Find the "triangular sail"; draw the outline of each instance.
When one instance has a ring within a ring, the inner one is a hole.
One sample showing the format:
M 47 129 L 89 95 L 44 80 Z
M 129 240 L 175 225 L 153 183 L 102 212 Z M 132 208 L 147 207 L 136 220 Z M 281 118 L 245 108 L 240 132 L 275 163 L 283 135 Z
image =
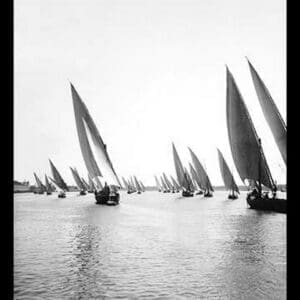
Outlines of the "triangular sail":
M 276 105 L 264 83 L 253 66 L 248 59 L 248 62 L 251 75 L 255 88 L 262 110 L 266 120 L 271 130 L 276 143 L 278 147 L 282 157 L 286 165 L 286 144 L 287 130 L 286 125 Z
M 200 179 L 200 178 L 194 168 L 191 163 L 189 163 L 190 171 L 192 179 L 194 180 L 199 188 L 200 189 L 204 189 L 204 187 Z
M 95 191 L 96 189 L 95 185 L 90 175 L 88 174 L 89 185 L 92 191 Z
M 211 183 L 209 178 L 204 168 L 195 154 L 190 148 L 188 148 L 190 152 L 193 164 L 195 168 L 195 170 L 198 176 L 201 183 L 201 187 L 203 187 L 203 189 L 211 191 L 215 191 L 214 190 Z
M 77 128 L 78 135 L 82 153 L 87 168 L 90 175 L 94 178 L 98 176 L 104 176 L 108 183 L 120 187 L 121 185 L 108 154 L 106 145 L 104 143 L 92 118 L 86 106 L 83 102 L 72 84 L 71 83 L 71 87 L 73 102 L 74 110 Z M 97 155 L 101 162 L 101 166 L 105 172 L 105 174 L 101 173 L 93 154 L 88 138 L 87 131 L 88 131 L 91 137 L 93 143 L 95 147 Z
M 238 187 L 235 182 L 232 174 L 221 152 L 219 149 L 217 149 L 218 153 L 219 162 L 221 173 L 226 189 L 233 191 L 236 191 L 238 194 L 239 192 L 239 191 Z
M 162 190 L 161 184 L 159 182 L 158 178 L 155 176 L 154 175 L 156 184 L 158 190 Z
M 163 177 L 164 181 L 166 184 L 169 190 L 173 190 L 173 186 L 172 185 L 168 179 L 165 173 L 163 173 Z
M 247 179 L 258 181 L 260 176 L 261 183 L 267 187 L 273 190 L 274 183 L 268 166 L 262 149 L 259 144 L 258 137 L 250 116 L 246 106 L 233 77 L 228 68 L 227 69 L 227 80 L 226 103 L 227 125 L 230 145 L 232 156 L 236 166 L 236 168 L 243 182 Z M 260 166 L 260 173 L 259 170 L 259 164 Z
M 138 180 L 137 179 L 135 175 L 134 177 L 135 185 L 138 192 L 141 192 L 142 190 L 142 189 Z
M 168 191 L 169 189 L 162 176 L 160 176 L 162 186 L 164 191 Z
M 38 187 L 40 191 L 45 192 L 46 190 L 46 188 L 36 174 L 35 172 L 34 175 L 34 176 Z
M 81 190 L 85 191 L 86 189 L 82 181 L 81 180 L 79 175 L 76 169 L 74 167 L 74 169 L 70 167 L 74 180 L 79 190 Z
M 179 190 L 180 188 L 180 187 L 176 181 L 171 175 L 170 177 L 172 182 L 174 187 L 175 187 L 176 190 Z
M 47 175 L 45 175 L 45 179 L 46 189 L 47 192 L 52 192 L 52 188 L 49 181 L 47 177 Z
M 184 171 L 183 166 L 180 159 L 176 149 L 174 143 L 172 143 L 173 151 L 173 155 L 175 167 L 175 169 L 178 181 L 181 187 L 183 187 L 188 190 L 189 190 L 189 185 L 184 174 Z
M 50 159 L 49 160 L 51 169 L 54 180 L 54 184 L 55 182 L 59 187 L 60 188 L 63 190 L 69 191 L 67 184 L 65 182 L 56 168 Z
M 129 190 L 129 184 L 127 182 L 124 178 L 123 176 L 122 179 L 122 180 L 126 189 Z
M 88 190 L 86 191 L 91 190 L 91 186 L 89 186 L 89 184 L 83 179 L 85 178 L 81 178 L 81 180 L 85 188 L 85 190 Z

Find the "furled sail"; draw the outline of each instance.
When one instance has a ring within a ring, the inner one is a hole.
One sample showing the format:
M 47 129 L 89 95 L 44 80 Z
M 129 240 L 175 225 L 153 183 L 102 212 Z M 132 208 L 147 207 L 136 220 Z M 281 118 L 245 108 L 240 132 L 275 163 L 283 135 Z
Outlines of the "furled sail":
M 108 154 L 107 147 L 104 143 L 92 118 L 86 106 L 80 97 L 72 84 L 71 85 L 72 97 L 76 123 L 78 135 L 82 153 L 88 172 L 92 176 L 93 180 L 96 176 L 104 177 L 109 184 L 121 187 L 121 185 Z M 88 138 L 88 132 L 90 136 L 95 148 L 96 152 L 101 164 L 102 170 L 101 173 L 94 156 Z
M 60 189 L 61 188 L 63 190 L 69 191 L 67 184 L 65 182 L 56 168 L 50 159 L 49 160 L 50 164 L 52 173 L 54 179 L 54 183 L 56 183 Z
M 229 190 L 236 191 L 238 194 L 239 192 L 239 191 L 238 187 L 235 182 L 232 174 L 221 152 L 219 149 L 217 149 L 218 153 L 219 162 L 221 173 L 224 183 L 225 187 Z
M 173 151 L 173 155 L 175 167 L 175 169 L 178 181 L 181 187 L 183 187 L 188 190 L 189 190 L 189 185 L 185 175 L 184 176 L 184 171 L 183 166 L 180 159 L 175 147 L 174 143 L 172 143 Z
M 79 175 L 76 169 L 74 167 L 74 169 L 70 167 L 73 177 L 77 186 L 79 190 L 81 190 L 85 191 L 86 189 L 82 181 L 81 180 Z
M 286 165 L 286 142 L 287 130 L 286 125 L 276 105 L 264 83 L 253 66 L 248 59 L 250 71 L 255 88 L 262 110 L 271 130 L 276 143 L 278 147 L 282 157 Z
M 227 125 L 230 145 L 233 158 L 234 161 L 239 174 L 243 182 L 247 179 L 258 181 L 260 176 L 261 183 L 267 187 L 273 190 L 274 183 L 268 166 L 262 149 L 259 144 L 258 137 L 250 116 L 246 106 L 233 77 L 228 68 L 227 68 L 227 80 L 226 103 Z M 260 173 L 259 170 L 259 164 L 260 166 Z
M 195 170 L 198 176 L 201 183 L 201 187 L 204 189 L 211 191 L 215 191 L 214 190 L 211 183 L 206 171 L 193 151 L 189 148 L 188 148 L 190 152 L 193 164 L 195 168 Z

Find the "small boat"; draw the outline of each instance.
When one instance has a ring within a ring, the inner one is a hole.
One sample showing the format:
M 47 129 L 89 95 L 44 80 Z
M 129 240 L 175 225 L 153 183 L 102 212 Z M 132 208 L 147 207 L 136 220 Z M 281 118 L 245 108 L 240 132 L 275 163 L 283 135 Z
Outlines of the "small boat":
M 165 181 L 164 182 L 164 178 L 161 176 L 160 175 L 161 184 L 163 189 L 163 193 L 169 193 L 170 191 Z
M 46 174 L 45 175 L 45 179 L 46 189 L 46 193 L 47 195 L 51 195 L 52 193 L 52 188 Z
M 66 193 L 63 191 L 59 191 L 58 196 L 58 198 L 66 198 Z
M 176 180 L 170 175 L 170 177 L 174 187 L 175 187 L 175 192 L 178 193 L 180 189 L 180 187 Z
M 225 186 L 226 189 L 230 191 L 231 191 L 228 196 L 228 199 L 237 199 L 238 197 L 237 192 L 239 195 L 239 190 L 237 185 L 236 184 L 231 171 L 230 170 L 220 150 L 218 149 L 217 148 L 218 154 L 219 162 L 221 173 Z
M 37 194 L 44 194 L 45 190 L 46 192 L 46 187 L 43 185 L 41 181 L 36 174 L 35 172 L 34 175 L 37 185 L 37 189 L 35 190 Z
M 90 114 L 86 106 L 71 83 L 71 89 L 76 126 L 79 142 L 82 154 L 86 167 L 92 179 L 99 182 L 98 187 L 100 187 L 101 183 L 98 177 L 102 177 L 111 188 L 107 189 L 107 185 L 100 189 L 95 191 L 96 204 L 114 205 L 118 205 L 120 201 L 120 196 L 117 190 L 122 187 L 108 154 L 107 147 L 104 143 L 95 123 Z M 98 160 L 101 165 L 102 171 L 100 171 L 92 149 L 92 145 L 97 155 Z
M 227 74 L 226 111 L 227 109 L 227 125 L 229 138 L 229 142 L 233 158 L 238 172 L 243 182 L 246 180 L 252 185 L 251 189 L 246 198 L 248 204 L 252 209 L 273 211 L 277 212 L 286 213 L 286 206 L 287 200 L 277 198 L 276 195 L 277 188 L 274 182 L 261 145 L 261 141 L 256 132 L 254 125 L 247 108 L 237 86 L 233 77 L 228 68 L 226 68 Z M 262 185 L 273 192 L 273 196 L 270 200 L 266 195 L 262 195 Z
M 204 190 L 204 197 L 212 197 L 214 189 L 213 188 L 211 182 L 207 173 L 204 167 L 203 167 L 195 153 L 190 149 L 192 148 L 187 148 L 189 149 L 192 160 L 194 167 L 195 172 L 196 172 L 199 184 L 199 188 L 200 186 L 201 190 Z
M 179 156 L 175 147 L 174 143 L 172 143 L 173 155 L 174 162 L 175 166 L 176 176 L 177 174 L 177 179 L 181 188 L 182 188 L 182 196 L 185 197 L 189 197 L 193 196 L 193 192 L 192 187 L 189 180 L 187 173 L 185 172 Z
M 71 172 L 73 176 L 75 182 L 79 191 L 79 195 L 86 195 L 86 193 L 87 189 L 79 175 L 77 170 L 75 169 L 77 168 L 74 168 L 70 167 Z
M 195 191 L 195 195 L 203 195 L 204 184 L 202 183 L 201 179 L 194 168 L 191 163 L 189 163 L 190 171 L 193 181 L 194 179 L 194 184 L 197 188 L 198 186 L 196 193 Z
M 155 176 L 154 175 L 155 179 L 156 185 L 158 191 L 161 192 L 162 190 L 162 188 L 157 177 Z
M 66 196 L 66 195 L 65 191 L 69 191 L 69 189 L 67 185 L 60 174 L 57 169 L 54 165 L 50 159 L 49 159 L 51 171 L 52 172 L 53 178 L 49 177 L 51 180 L 57 187 L 60 191 L 58 195 L 59 198 L 65 198 Z
M 88 173 L 89 187 L 91 188 L 88 189 L 88 193 L 94 193 L 96 189 L 95 185 L 89 174 Z

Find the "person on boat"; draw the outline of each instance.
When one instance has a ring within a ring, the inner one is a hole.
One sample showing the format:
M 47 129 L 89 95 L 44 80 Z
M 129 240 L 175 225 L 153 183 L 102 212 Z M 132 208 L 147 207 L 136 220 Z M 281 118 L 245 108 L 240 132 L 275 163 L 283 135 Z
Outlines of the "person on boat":
M 108 185 L 107 186 L 107 182 L 106 181 L 104 187 L 101 192 L 103 196 L 109 196 L 110 194 L 110 189 Z

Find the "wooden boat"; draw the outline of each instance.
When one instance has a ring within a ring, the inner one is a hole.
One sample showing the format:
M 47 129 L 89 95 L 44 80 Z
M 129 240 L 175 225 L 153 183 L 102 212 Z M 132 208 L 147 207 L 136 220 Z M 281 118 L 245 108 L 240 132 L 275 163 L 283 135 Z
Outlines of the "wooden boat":
M 76 126 L 81 150 L 84 161 L 89 174 L 95 181 L 99 182 L 98 189 L 101 184 L 98 177 L 102 177 L 107 182 L 110 187 L 110 191 L 108 194 L 103 192 L 104 187 L 100 190 L 95 191 L 96 204 L 114 205 L 118 205 L 120 200 L 120 196 L 117 190 L 121 187 L 121 185 L 108 154 L 107 147 L 104 143 L 96 126 L 86 106 L 71 83 L 71 89 Z M 102 171 L 99 168 L 91 147 L 93 146 L 98 158 L 98 160 L 101 165 Z
M 70 167 L 71 172 L 73 176 L 75 182 L 79 191 L 79 195 L 86 195 L 87 188 L 86 187 L 82 181 L 79 175 L 77 170 L 75 169 L 77 168 L 74 168 Z
M 228 199 L 236 199 L 238 198 L 239 190 L 237 185 L 236 184 L 231 171 L 230 170 L 220 150 L 218 149 L 217 148 L 218 154 L 219 162 L 221 174 L 224 182 L 225 188 L 230 191 L 229 196 L 228 194 Z
M 212 193 L 214 190 L 212 186 L 211 182 L 205 169 L 200 162 L 198 158 L 195 153 L 190 149 L 192 148 L 188 148 L 191 156 L 195 171 L 196 171 L 197 176 L 199 183 L 201 189 L 204 190 L 204 197 L 209 197 L 213 196 L 213 193 Z
M 261 140 L 259 139 L 249 113 L 233 77 L 228 68 L 227 69 L 226 111 L 227 117 L 227 125 L 229 138 L 229 142 L 234 162 L 242 181 L 246 180 L 254 185 L 251 192 L 248 193 L 247 198 L 247 202 L 251 208 L 261 210 L 268 210 L 278 212 L 286 212 L 286 200 L 276 198 L 276 188 L 261 145 Z M 274 192 L 272 201 L 270 201 L 262 195 L 262 185 Z
M 162 188 L 159 182 L 157 177 L 154 175 L 155 179 L 156 187 L 159 192 L 163 191 L 162 190 Z
M 96 189 L 95 185 L 92 179 L 88 173 L 89 187 L 90 187 L 88 191 L 88 193 L 93 193 L 97 190 Z
M 65 191 L 69 191 L 69 189 L 67 185 L 60 174 L 57 169 L 54 165 L 50 159 L 49 159 L 51 171 L 53 176 L 53 180 L 51 177 L 49 177 L 51 180 L 57 187 L 60 191 L 58 195 L 59 198 L 65 198 L 66 196 L 66 195 Z
M 191 176 L 195 183 L 194 185 L 197 186 L 196 192 L 195 195 L 202 195 L 204 194 L 203 189 L 204 191 L 204 185 L 202 181 L 201 180 L 201 179 L 194 168 L 190 162 L 189 164 Z
M 175 191 L 175 189 L 167 177 L 165 173 L 163 173 L 163 176 L 162 174 L 164 182 L 167 187 L 168 192 L 170 192 L 174 193 Z
M 45 173 L 45 178 L 46 192 L 47 195 L 51 195 L 52 193 L 52 188 L 46 174 Z
M 163 188 L 163 193 L 169 193 L 170 191 L 165 181 L 164 180 L 163 176 L 160 176 L 161 184 Z
M 35 181 L 36 179 L 37 189 L 35 190 L 37 194 L 44 194 L 45 190 L 46 192 L 46 187 L 43 185 L 41 181 L 36 174 L 37 173 L 34 173 Z
M 141 194 L 142 190 L 142 188 L 139 181 L 137 180 L 136 176 L 132 177 L 134 178 L 135 185 L 136 191 L 137 189 L 137 194 Z
M 174 187 L 175 187 L 175 192 L 178 193 L 180 189 L 180 187 L 176 180 L 170 175 L 170 177 Z
M 174 162 L 175 166 L 176 176 L 177 174 L 177 179 L 181 188 L 182 188 L 182 196 L 185 197 L 189 197 L 193 196 L 193 192 L 192 187 L 189 180 L 187 173 L 185 172 L 179 156 L 175 147 L 174 143 L 172 143 L 173 153 Z

